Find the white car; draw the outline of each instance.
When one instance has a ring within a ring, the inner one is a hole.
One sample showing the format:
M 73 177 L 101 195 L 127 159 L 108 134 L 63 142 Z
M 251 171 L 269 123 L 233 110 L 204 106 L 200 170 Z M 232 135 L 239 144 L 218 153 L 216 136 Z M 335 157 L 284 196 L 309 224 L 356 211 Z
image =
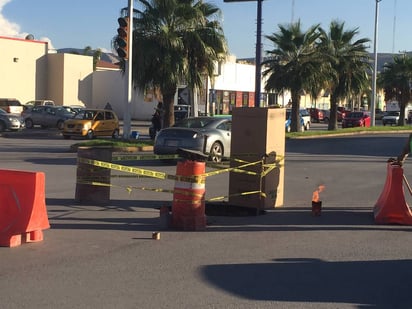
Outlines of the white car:
M 311 121 L 311 117 L 309 111 L 305 109 L 300 109 L 300 114 L 303 119 L 304 127 L 305 130 L 309 130 L 310 129 Z
M 384 126 L 387 125 L 397 125 L 399 121 L 400 113 L 399 111 L 387 111 L 383 117 L 382 118 L 382 123 Z
M 311 117 L 309 112 L 305 109 L 300 109 L 299 111 L 301 118 L 301 125 L 303 126 L 302 131 L 305 131 L 310 129 L 311 123 Z M 285 124 L 286 128 L 286 132 L 290 132 L 290 120 L 288 126 L 288 121 L 287 121 L 290 117 L 291 109 L 287 109 L 286 112 L 286 122 Z M 289 129 L 288 127 L 289 125 Z

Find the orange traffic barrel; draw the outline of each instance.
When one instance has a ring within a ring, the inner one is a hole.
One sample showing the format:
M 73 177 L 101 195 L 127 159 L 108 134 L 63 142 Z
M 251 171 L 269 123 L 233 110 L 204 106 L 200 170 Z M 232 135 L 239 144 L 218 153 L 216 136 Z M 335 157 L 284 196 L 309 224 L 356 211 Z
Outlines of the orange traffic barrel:
M 403 185 L 404 176 L 403 175 L 403 169 L 400 165 L 388 163 L 387 168 L 387 175 L 385 184 L 383 190 L 374 207 L 374 214 L 375 222 L 379 224 L 391 224 L 412 225 L 412 213 L 405 199 Z
M 205 179 L 204 175 L 205 171 L 205 162 L 201 162 L 189 160 L 179 161 L 176 170 L 176 179 L 174 189 L 172 209 L 172 227 L 177 229 L 186 230 L 204 230 L 206 227 L 205 202 Z

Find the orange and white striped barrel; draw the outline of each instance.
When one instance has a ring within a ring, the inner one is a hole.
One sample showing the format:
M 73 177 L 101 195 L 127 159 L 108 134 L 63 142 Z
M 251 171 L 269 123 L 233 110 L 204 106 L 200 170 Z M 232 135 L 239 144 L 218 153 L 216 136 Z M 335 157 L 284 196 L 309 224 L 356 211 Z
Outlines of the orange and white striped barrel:
M 206 227 L 205 202 L 205 179 L 204 175 L 205 171 L 205 162 L 186 160 L 184 161 L 179 161 L 176 170 L 176 177 L 173 197 L 172 212 L 172 227 L 184 230 L 204 230 Z

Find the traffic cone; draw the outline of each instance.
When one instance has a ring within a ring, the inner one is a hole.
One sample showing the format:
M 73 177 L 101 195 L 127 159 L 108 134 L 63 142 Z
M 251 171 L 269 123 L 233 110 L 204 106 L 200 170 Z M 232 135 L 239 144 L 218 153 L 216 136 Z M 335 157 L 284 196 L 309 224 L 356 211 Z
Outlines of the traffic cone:
M 374 207 L 374 216 L 376 224 L 391 224 L 412 225 L 412 213 L 405 199 L 404 193 L 403 180 L 404 179 L 402 166 L 388 162 L 387 169 L 387 175 L 385 184 L 383 190 Z

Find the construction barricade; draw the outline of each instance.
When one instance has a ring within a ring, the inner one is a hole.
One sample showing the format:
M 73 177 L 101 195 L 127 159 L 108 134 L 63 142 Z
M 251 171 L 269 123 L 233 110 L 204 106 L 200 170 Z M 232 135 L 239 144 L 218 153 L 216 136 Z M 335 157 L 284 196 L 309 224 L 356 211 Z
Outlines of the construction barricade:
M 184 230 L 204 230 L 206 227 L 205 202 L 205 162 L 200 162 L 189 160 L 177 162 L 176 174 L 176 178 L 173 197 L 172 214 L 172 227 Z
M 13 247 L 18 246 L 26 242 L 37 242 L 43 240 L 43 230 L 50 228 L 45 201 L 45 174 L 41 172 L 32 172 L 13 170 L 0 170 L 0 194 L 1 198 L 0 209 L 0 246 Z
M 207 224 L 206 211 L 206 202 L 215 202 L 229 199 L 230 195 L 224 195 L 206 198 L 206 178 L 232 172 L 251 175 L 262 178 L 275 169 L 283 165 L 284 158 L 279 156 L 269 162 L 263 159 L 249 161 L 244 159 L 226 158 L 225 162 L 216 163 L 210 162 L 206 163 L 207 156 L 203 155 L 199 152 L 183 149 L 178 155 L 161 155 L 147 154 L 113 153 L 108 161 L 104 161 L 88 156 L 82 156 L 83 152 L 78 152 L 78 169 L 84 165 L 88 173 L 78 172 L 77 189 L 79 185 L 88 185 L 89 189 L 85 194 L 92 193 L 100 187 L 106 191 L 115 188 L 124 190 L 129 194 L 136 190 L 158 192 L 173 194 L 172 206 L 163 205 L 159 212 L 159 228 L 164 229 L 171 227 L 179 230 L 194 231 L 204 230 Z M 175 174 L 168 174 L 163 171 L 150 170 L 136 166 L 117 164 L 116 161 L 129 161 L 128 165 L 134 161 L 145 161 L 148 160 L 178 160 Z M 266 197 L 267 193 L 263 191 L 266 187 L 262 186 L 236 194 L 244 196 L 255 195 Z M 153 187 L 153 183 L 150 179 L 157 179 L 167 182 L 165 187 Z M 238 161 L 237 166 L 230 167 L 230 160 Z M 104 169 L 108 171 L 94 175 L 91 171 L 99 171 Z M 250 166 L 258 166 L 254 172 L 250 170 Z M 83 196 L 76 190 L 76 195 L 78 199 Z M 266 154 L 264 158 L 272 158 L 271 154 Z M 134 180 L 139 180 L 138 186 Z M 132 184 L 127 180 L 133 180 Z M 174 181 L 174 186 L 170 181 Z
M 403 173 L 403 168 L 398 164 L 392 162 L 388 162 L 387 167 L 387 175 L 385 184 L 383 190 L 374 207 L 374 214 L 375 222 L 379 224 L 391 224 L 412 225 L 412 214 L 408 205 L 405 200 L 403 183 L 406 179 Z

